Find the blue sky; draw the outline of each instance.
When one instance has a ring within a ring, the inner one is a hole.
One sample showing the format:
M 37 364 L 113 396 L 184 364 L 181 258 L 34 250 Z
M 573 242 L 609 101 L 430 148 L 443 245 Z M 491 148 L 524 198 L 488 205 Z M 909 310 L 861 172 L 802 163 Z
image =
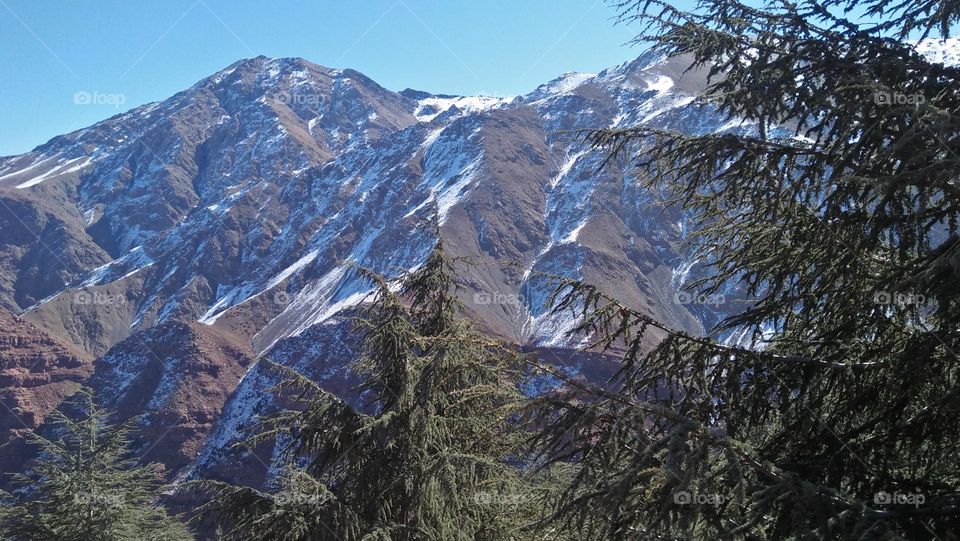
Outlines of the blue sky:
M 509 95 L 524 93 L 565 71 L 598 71 L 639 55 L 643 51 L 625 45 L 637 29 L 613 24 L 615 12 L 605 0 L 277 0 L 270 2 L 246 0 L 168 0 L 158 1 L 102 0 L 94 2 L 39 0 L 0 0 L 0 127 L 0 156 L 25 152 L 58 134 L 78 129 L 141 104 L 165 98 L 241 58 L 256 56 L 299 56 L 324 66 L 356 68 L 389 89 L 415 88 L 439 93 Z M 75 104 L 74 93 L 99 93 L 103 104 Z

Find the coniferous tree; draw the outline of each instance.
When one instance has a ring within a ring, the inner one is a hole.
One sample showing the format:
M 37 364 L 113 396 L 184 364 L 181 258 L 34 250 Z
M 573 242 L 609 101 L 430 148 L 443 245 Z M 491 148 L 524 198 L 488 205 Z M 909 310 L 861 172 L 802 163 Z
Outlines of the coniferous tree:
M 587 137 L 597 148 L 634 157 L 640 181 L 656 193 L 665 193 L 697 222 L 692 237 L 708 273 L 690 287 L 701 293 L 720 294 L 738 287 L 753 299 L 749 307 L 720 323 L 718 331 L 739 331 L 748 341 L 729 345 L 675 331 L 586 285 L 564 280 L 556 293 L 556 309 L 576 309 L 583 318 L 578 331 L 596 338 L 596 348 L 624 351 L 622 371 L 604 387 L 571 380 L 563 392 L 542 398 L 534 415 L 537 426 L 546 426 L 534 446 L 550 460 L 572 462 L 580 468 L 555 508 L 552 522 L 595 538 L 952 539 L 960 529 L 960 238 L 957 233 L 960 183 L 960 69 L 925 60 L 905 39 L 948 34 L 960 15 L 960 2 L 872 0 L 772 1 L 759 8 L 733 0 L 704 0 L 690 13 L 656 0 L 620 2 L 621 20 L 644 24 L 640 38 L 664 54 L 710 70 L 710 85 L 700 101 L 751 128 L 734 134 L 689 135 L 645 127 L 595 131 Z M 641 338 L 655 327 L 667 336 L 647 350 Z
M 515 350 L 485 337 L 461 317 L 454 278 L 454 261 L 439 241 L 423 266 L 393 282 L 358 268 L 376 286 L 372 302 L 355 321 L 364 334 L 363 352 L 355 367 L 363 375 L 362 396 L 369 398 L 368 413 L 357 411 L 291 370 L 273 365 L 287 380 L 277 390 L 298 391 L 302 408 L 266 420 L 265 429 L 249 443 L 267 440 L 288 441 L 289 468 L 274 493 L 202 482 L 216 496 L 204 511 L 215 514 L 226 527 L 228 539 L 422 539 L 467 540 L 531 538 L 520 530 L 535 521 L 540 509 L 520 467 L 523 458 L 517 455 L 524 438 L 517 419 L 521 401 L 518 384 L 520 364 Z
M 140 465 L 131 452 L 131 423 L 116 425 L 110 422 L 110 413 L 97 407 L 89 390 L 81 389 L 68 404 L 79 411 L 79 418 L 73 419 L 55 410 L 48 419 L 55 437 L 49 439 L 33 433 L 29 436 L 40 452 L 35 465 L 25 474 L 15 475 L 19 490 L 5 496 L 0 517 L 0 537 L 11 540 L 86 541 L 146 540 L 167 541 L 193 539 L 184 524 L 169 515 L 157 501 L 162 482 L 156 464 Z

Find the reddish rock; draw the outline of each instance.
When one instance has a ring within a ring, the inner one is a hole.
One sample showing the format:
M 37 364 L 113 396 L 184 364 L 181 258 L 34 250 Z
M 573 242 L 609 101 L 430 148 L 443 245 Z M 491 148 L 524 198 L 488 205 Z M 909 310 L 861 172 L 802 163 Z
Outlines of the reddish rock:
M 65 397 L 75 392 L 93 372 L 92 359 L 75 348 L 59 341 L 15 315 L 0 308 L 0 447 L 0 472 L 7 474 L 20 472 L 24 463 L 31 457 L 32 452 L 25 444 L 23 437 L 25 432 L 40 427 L 48 414 L 58 406 Z M 0 479 L 0 485 L 8 482 L 9 478 Z

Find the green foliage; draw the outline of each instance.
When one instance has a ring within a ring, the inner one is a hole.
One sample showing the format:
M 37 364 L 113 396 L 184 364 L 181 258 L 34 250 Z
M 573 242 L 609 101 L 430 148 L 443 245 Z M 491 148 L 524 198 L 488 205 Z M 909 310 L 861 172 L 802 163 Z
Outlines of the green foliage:
M 469 540 L 527 538 L 534 534 L 520 532 L 522 527 L 534 523 L 542 506 L 533 502 L 543 494 L 533 491 L 518 467 L 523 461 L 516 454 L 524 439 L 517 420 L 521 399 L 518 389 L 520 361 L 514 350 L 483 336 L 460 317 L 453 272 L 454 261 L 439 242 L 423 266 L 395 282 L 359 268 L 376 286 L 372 302 L 355 322 L 364 334 L 363 356 L 354 366 L 364 375 L 363 394 L 371 401 L 362 414 L 293 371 L 273 364 L 286 378 L 278 390 L 297 396 L 302 407 L 268 420 L 263 431 L 251 443 L 269 440 L 285 442 L 290 466 L 277 492 L 267 494 L 250 489 L 205 483 L 216 498 L 204 511 L 216 514 L 228 528 L 228 539 L 420 539 Z
M 302 539 L 338 541 L 344 539 L 356 539 L 360 537 L 358 517 L 343 505 L 325 485 L 303 471 L 292 468 L 284 472 L 275 492 L 264 492 L 253 488 L 206 480 L 193 483 L 193 487 L 209 495 L 211 501 L 200 511 L 207 516 L 216 518 L 219 524 L 229 525 L 229 531 L 225 534 L 221 531 L 217 538 L 238 539 L 262 539 L 295 540 Z
M 5 495 L 0 518 L 0 532 L 4 539 L 21 540 L 77 541 L 152 540 L 160 541 L 193 539 L 182 523 L 169 515 L 157 501 L 161 480 L 156 465 L 140 465 L 130 451 L 130 424 L 116 425 L 110 423 L 108 412 L 97 407 L 89 390 L 81 390 L 72 400 L 72 405 L 81 412 L 81 417 L 75 421 L 58 411 L 52 412 L 49 423 L 57 436 L 51 440 L 32 433 L 29 437 L 41 452 L 31 471 L 24 475 L 15 476 L 20 488 L 12 495 Z
M 892 35 L 938 30 L 946 35 L 960 11 L 960 2 L 815 1 L 773 2 L 760 9 L 732 0 L 705 0 L 691 13 L 661 2 L 640 0 L 621 3 L 622 19 L 645 24 L 640 40 L 710 71 L 711 83 L 701 102 L 756 129 L 735 134 L 688 135 L 644 127 L 594 132 L 587 137 L 596 147 L 634 155 L 645 186 L 665 194 L 698 222 L 692 236 L 708 274 L 690 287 L 706 294 L 738 291 L 752 299 L 749 308 L 720 323 L 717 332 L 738 331 L 748 342 L 730 346 L 674 331 L 584 284 L 564 280 L 557 293 L 556 309 L 578 309 L 584 323 L 576 331 L 596 338 L 596 348 L 623 353 L 623 370 L 603 388 L 572 381 L 563 392 L 543 398 L 534 412 L 535 426 L 546 426 L 533 445 L 549 462 L 574 462 L 581 467 L 556 506 L 552 523 L 595 537 L 618 539 L 653 538 L 849 539 L 950 538 L 960 529 L 960 309 L 960 238 L 956 232 L 960 197 L 960 69 L 930 63 Z M 823 6 L 872 9 L 876 23 L 855 24 Z M 653 329 L 667 337 L 658 341 L 650 336 Z

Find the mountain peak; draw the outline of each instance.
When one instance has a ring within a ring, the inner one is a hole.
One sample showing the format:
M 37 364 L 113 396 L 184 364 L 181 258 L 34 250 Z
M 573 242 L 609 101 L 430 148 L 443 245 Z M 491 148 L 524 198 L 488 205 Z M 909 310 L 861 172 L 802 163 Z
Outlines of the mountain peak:
M 548 96 L 566 93 L 575 89 L 596 76 L 598 74 L 571 71 L 564 73 L 547 83 L 541 85 L 534 90 L 527 98 L 534 101 Z
M 209 83 L 218 84 L 228 80 L 232 81 L 240 79 L 247 81 L 257 81 L 269 84 L 295 74 L 310 74 L 331 76 L 341 70 L 334 70 L 311 62 L 301 57 L 269 57 L 261 55 L 254 57 L 241 59 L 197 83 L 195 86 L 202 86 Z

